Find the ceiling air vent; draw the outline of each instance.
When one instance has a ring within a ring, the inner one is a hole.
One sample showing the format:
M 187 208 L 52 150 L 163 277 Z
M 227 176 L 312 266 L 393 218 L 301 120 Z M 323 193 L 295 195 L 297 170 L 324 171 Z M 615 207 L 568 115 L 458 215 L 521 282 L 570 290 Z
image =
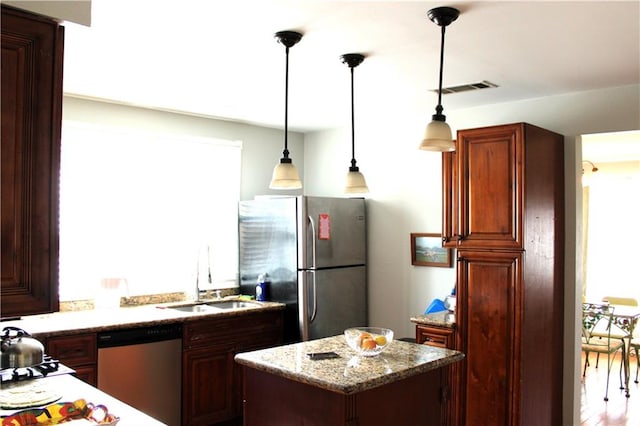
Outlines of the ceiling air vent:
M 473 90 L 477 90 L 498 87 L 499 86 L 486 80 L 481 82 L 462 85 L 446 87 L 442 88 L 442 93 L 445 94 L 457 93 L 469 91 Z M 431 90 L 437 93 L 438 91 L 437 89 Z

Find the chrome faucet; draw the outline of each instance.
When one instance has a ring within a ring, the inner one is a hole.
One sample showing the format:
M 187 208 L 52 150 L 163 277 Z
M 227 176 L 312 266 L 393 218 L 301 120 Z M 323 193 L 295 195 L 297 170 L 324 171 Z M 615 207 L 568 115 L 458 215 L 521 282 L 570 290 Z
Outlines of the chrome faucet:
M 200 290 L 199 286 L 200 268 L 200 256 L 198 256 L 197 263 L 196 277 L 195 284 L 195 294 L 194 301 L 198 302 L 202 301 L 201 294 L 203 293 L 207 293 L 207 290 Z M 210 286 L 208 287 L 209 289 L 213 282 L 211 272 L 210 251 L 210 247 L 211 246 L 207 245 L 207 279 Z M 222 298 L 220 289 L 215 290 L 216 299 L 220 300 Z
M 196 276 L 195 285 L 195 294 L 194 301 L 199 303 L 200 299 L 199 278 L 200 273 L 199 260 L 200 260 L 198 257 L 197 264 Z

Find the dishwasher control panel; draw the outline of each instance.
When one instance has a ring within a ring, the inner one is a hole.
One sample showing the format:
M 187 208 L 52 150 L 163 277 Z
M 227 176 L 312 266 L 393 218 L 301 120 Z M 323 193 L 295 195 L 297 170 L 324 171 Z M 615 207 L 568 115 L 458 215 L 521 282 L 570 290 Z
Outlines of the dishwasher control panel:
M 177 323 L 175 324 L 166 324 L 116 330 L 97 333 L 97 342 L 98 348 L 115 347 L 136 344 L 148 343 L 162 341 L 166 340 L 181 339 L 182 335 L 182 324 Z

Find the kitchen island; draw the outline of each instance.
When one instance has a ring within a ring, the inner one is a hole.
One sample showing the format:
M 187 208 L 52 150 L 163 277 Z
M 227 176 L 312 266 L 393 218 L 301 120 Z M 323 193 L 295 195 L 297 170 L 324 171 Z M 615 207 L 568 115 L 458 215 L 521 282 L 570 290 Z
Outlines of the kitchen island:
M 372 425 L 391 424 L 414 425 L 441 425 L 441 405 L 448 396 L 448 390 L 441 388 L 442 367 L 463 359 L 465 355 L 456 351 L 394 340 L 385 351 L 376 357 L 359 357 L 347 344 L 343 335 L 237 354 L 234 360 L 243 366 L 244 425 L 310 424 L 315 425 Z M 331 359 L 311 360 L 306 354 L 334 351 L 340 357 Z

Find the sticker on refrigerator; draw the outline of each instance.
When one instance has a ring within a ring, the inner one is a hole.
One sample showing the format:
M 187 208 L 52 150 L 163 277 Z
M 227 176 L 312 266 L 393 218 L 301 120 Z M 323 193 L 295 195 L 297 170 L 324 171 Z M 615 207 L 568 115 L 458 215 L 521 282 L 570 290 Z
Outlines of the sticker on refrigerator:
M 330 215 L 323 213 L 319 214 L 319 218 L 318 223 L 319 223 L 318 232 L 318 239 L 323 240 L 330 240 Z

